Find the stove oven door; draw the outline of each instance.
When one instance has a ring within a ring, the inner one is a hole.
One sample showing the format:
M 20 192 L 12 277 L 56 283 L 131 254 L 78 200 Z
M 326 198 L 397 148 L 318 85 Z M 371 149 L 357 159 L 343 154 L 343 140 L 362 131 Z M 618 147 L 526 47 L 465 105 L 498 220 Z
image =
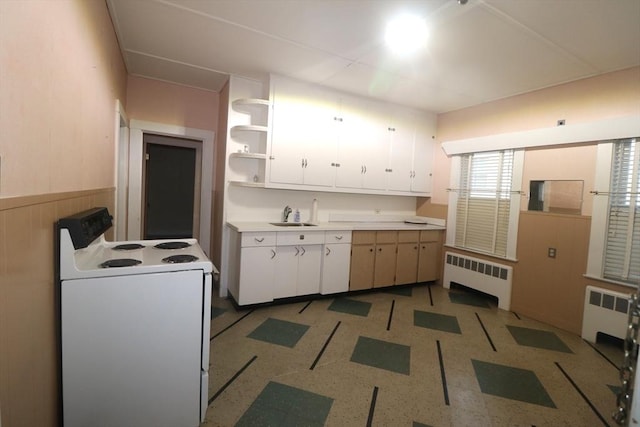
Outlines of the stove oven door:
M 199 270 L 70 280 L 61 282 L 62 373 L 64 426 L 94 426 L 198 426 L 200 421 L 202 361 L 203 304 L 204 300 L 203 273 Z

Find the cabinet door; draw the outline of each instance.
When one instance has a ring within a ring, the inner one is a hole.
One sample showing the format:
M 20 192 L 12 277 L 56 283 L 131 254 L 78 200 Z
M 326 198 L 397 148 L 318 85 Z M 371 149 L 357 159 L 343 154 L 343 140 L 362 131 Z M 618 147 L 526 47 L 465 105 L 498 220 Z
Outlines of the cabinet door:
M 241 249 L 240 272 L 238 298 L 238 304 L 242 305 L 268 302 L 273 300 L 273 286 L 275 267 L 275 247 L 250 247 Z
M 328 244 L 324 246 L 324 252 L 322 266 L 322 271 L 320 292 L 323 294 L 328 294 L 341 292 L 345 292 L 349 290 L 349 278 L 350 254 L 351 246 L 348 244 Z
M 419 245 L 417 241 L 412 243 L 398 243 L 397 255 L 396 278 L 395 285 L 417 283 L 418 263 Z
M 377 244 L 375 254 L 375 270 L 373 287 L 381 287 L 393 285 L 395 283 L 396 261 L 396 251 L 397 245 L 394 243 L 389 243 L 385 244 Z
M 371 289 L 373 285 L 375 258 L 374 244 L 368 245 L 352 245 L 351 250 L 350 275 L 349 290 Z
M 283 83 L 277 82 L 274 92 L 271 140 L 269 156 L 270 168 L 269 182 L 280 183 L 303 184 L 304 148 L 303 138 L 309 135 L 309 127 L 313 125 L 313 111 L 308 104 L 300 104 L 297 98 L 292 95 L 296 90 L 303 93 L 303 86 L 298 87 L 292 83 L 287 83 L 285 87 Z
M 296 296 L 297 292 L 298 261 L 300 250 L 297 246 L 277 246 L 276 249 L 274 282 L 273 287 L 273 298 L 283 298 Z
M 299 184 L 333 186 L 335 169 L 331 164 L 336 162 L 338 140 L 336 135 L 334 118 L 337 110 L 337 99 L 331 100 L 326 93 L 312 86 L 297 82 L 277 80 L 274 84 L 274 94 L 271 145 L 269 161 L 270 165 L 270 183 Z
M 431 193 L 432 189 L 432 181 L 433 161 L 435 142 L 433 136 L 435 133 L 432 127 L 429 123 L 418 123 L 416 129 L 416 135 L 413 153 L 413 175 L 411 185 L 411 192 Z
M 341 119 L 339 135 L 338 161 L 340 165 L 336 172 L 336 187 L 375 189 L 384 189 L 386 185 L 386 178 L 385 171 L 388 161 L 388 138 L 383 111 L 380 105 L 373 102 L 353 97 L 344 97 L 341 101 Z
M 387 189 L 397 191 L 411 191 L 411 187 L 413 172 L 413 161 L 415 130 L 415 117 L 411 112 L 404 110 L 396 109 L 391 117 L 389 129 L 390 147 L 390 151 L 389 164 L 387 174 Z
M 302 295 L 315 294 L 320 292 L 321 263 L 322 263 L 322 245 L 306 245 L 304 246 L 299 246 L 300 252 L 298 259 L 297 290 L 296 294 L 299 296 Z
M 439 254 L 439 242 L 421 242 L 419 251 L 418 274 L 417 282 L 424 282 L 438 280 L 438 264 L 440 259 Z

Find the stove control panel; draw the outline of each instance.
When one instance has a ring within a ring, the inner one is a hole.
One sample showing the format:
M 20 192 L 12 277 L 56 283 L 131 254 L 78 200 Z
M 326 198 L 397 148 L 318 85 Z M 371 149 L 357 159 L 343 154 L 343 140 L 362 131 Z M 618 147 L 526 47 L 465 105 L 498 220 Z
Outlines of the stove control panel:
M 63 218 L 58 221 L 57 226 L 58 231 L 63 228 L 68 229 L 75 249 L 85 248 L 92 242 L 110 228 L 112 227 L 112 221 L 113 217 L 109 214 L 108 209 L 104 207 L 100 207 L 87 210 L 68 217 Z

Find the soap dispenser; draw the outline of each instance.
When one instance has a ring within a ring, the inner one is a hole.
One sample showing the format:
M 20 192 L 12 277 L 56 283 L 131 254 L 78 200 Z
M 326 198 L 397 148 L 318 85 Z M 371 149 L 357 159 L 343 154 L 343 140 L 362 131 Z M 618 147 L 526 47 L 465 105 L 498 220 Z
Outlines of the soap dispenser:
M 294 217 L 294 221 L 295 223 L 299 223 L 300 221 L 300 214 L 299 209 L 296 209 L 295 212 Z

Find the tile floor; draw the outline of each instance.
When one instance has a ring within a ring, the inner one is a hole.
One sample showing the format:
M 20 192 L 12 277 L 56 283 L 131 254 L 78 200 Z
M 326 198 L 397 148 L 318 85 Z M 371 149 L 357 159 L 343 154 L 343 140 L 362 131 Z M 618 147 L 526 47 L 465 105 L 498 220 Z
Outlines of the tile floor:
M 608 343 L 590 344 L 575 335 L 497 308 L 496 300 L 462 288 L 447 290 L 437 285 L 422 284 L 316 300 L 236 310 L 228 299 L 214 299 L 212 327 L 209 405 L 204 426 L 580 426 L 615 425 L 611 418 L 619 383 L 617 366 L 622 362 L 622 349 Z

